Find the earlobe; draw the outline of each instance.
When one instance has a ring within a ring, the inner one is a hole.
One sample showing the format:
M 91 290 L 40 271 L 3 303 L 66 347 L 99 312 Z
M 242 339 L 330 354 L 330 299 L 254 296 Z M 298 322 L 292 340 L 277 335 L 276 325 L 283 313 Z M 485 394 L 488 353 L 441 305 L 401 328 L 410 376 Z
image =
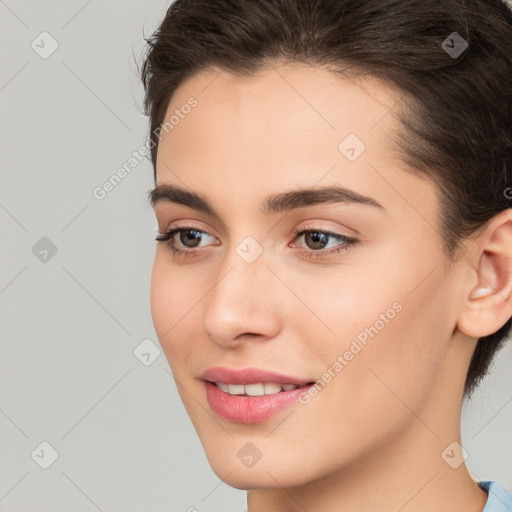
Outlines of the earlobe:
M 500 329 L 512 316 L 512 209 L 508 209 L 491 219 L 470 250 L 465 260 L 471 267 L 470 272 L 472 285 L 460 311 L 457 326 L 460 331 L 472 337 L 478 338 L 490 335 Z

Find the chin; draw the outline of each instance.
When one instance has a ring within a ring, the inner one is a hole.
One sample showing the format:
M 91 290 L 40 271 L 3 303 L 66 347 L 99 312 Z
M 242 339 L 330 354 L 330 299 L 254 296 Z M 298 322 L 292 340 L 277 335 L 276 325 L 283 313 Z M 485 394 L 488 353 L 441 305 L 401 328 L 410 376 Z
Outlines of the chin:
M 260 467 L 259 469 L 253 468 L 248 469 L 234 468 L 228 469 L 223 464 L 221 468 L 216 469 L 213 465 L 212 468 L 218 478 L 231 487 L 242 490 L 261 489 L 270 489 L 284 487 L 292 487 L 306 483 L 297 478 L 297 475 L 291 475 L 290 472 L 285 472 L 280 469 L 276 469 Z
M 220 451 L 217 446 L 214 453 L 206 453 L 210 465 L 215 474 L 225 483 L 232 487 L 243 490 L 300 486 L 316 478 L 312 466 L 306 465 L 299 459 L 295 462 L 288 460 L 284 457 L 280 457 L 280 450 L 276 447 L 275 453 L 279 456 L 267 458 L 263 457 L 251 466 L 247 467 L 236 457 L 236 453 L 232 456 L 226 453 L 232 453 L 228 449 Z

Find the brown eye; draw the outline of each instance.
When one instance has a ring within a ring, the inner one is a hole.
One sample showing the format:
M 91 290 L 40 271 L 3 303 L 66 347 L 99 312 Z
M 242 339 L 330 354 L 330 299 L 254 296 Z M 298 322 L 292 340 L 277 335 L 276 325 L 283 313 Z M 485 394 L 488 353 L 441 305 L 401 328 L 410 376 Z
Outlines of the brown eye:
M 206 231 L 191 227 L 182 227 L 176 228 L 170 230 L 166 233 L 156 237 L 155 240 L 167 242 L 174 255 L 192 255 L 192 253 L 199 252 L 194 250 L 201 247 L 201 241 L 207 237 L 216 238 Z M 175 239 L 176 234 L 179 234 L 178 243 Z M 202 244 L 206 246 L 211 244 Z
M 179 240 L 185 247 L 192 248 L 198 247 L 201 239 L 202 232 L 194 229 L 183 229 L 179 231 Z
M 296 248 L 309 258 L 321 258 L 340 253 L 348 249 L 356 244 L 358 240 L 340 234 L 314 228 L 310 229 L 294 230 L 297 240 L 303 237 L 306 248 L 302 247 Z M 294 242 L 293 246 L 296 246 Z
M 312 249 L 323 249 L 327 243 L 330 236 L 322 232 L 314 231 L 309 231 L 305 233 L 304 240 L 307 246 Z

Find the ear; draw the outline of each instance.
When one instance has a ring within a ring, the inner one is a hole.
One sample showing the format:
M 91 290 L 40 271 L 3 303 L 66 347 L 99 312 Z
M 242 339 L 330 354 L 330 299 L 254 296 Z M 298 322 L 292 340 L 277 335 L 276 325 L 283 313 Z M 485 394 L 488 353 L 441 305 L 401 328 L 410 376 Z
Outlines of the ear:
M 468 286 L 464 287 L 465 296 L 459 315 L 457 326 L 460 331 L 474 338 L 478 338 L 492 334 L 501 328 L 512 316 L 512 209 L 507 209 L 491 219 L 475 240 L 466 254 L 465 261 L 470 267 L 469 273 L 464 275 L 468 280 Z

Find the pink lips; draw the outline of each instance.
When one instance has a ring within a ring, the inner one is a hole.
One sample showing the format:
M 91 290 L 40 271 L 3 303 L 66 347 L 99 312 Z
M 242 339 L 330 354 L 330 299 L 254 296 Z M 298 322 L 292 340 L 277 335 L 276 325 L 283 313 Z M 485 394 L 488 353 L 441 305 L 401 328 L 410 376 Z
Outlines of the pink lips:
M 281 411 L 298 400 L 299 396 L 308 389 L 307 383 L 312 383 L 315 379 L 303 379 L 258 369 L 232 369 L 224 367 L 217 367 L 206 370 L 200 377 L 205 381 L 206 395 L 209 404 L 213 411 L 226 420 L 241 423 L 256 423 L 264 421 Z M 258 396 L 232 395 L 220 389 L 214 382 L 229 384 L 248 384 L 261 383 L 294 384 L 300 388 L 287 391 L 282 391 L 274 394 Z

